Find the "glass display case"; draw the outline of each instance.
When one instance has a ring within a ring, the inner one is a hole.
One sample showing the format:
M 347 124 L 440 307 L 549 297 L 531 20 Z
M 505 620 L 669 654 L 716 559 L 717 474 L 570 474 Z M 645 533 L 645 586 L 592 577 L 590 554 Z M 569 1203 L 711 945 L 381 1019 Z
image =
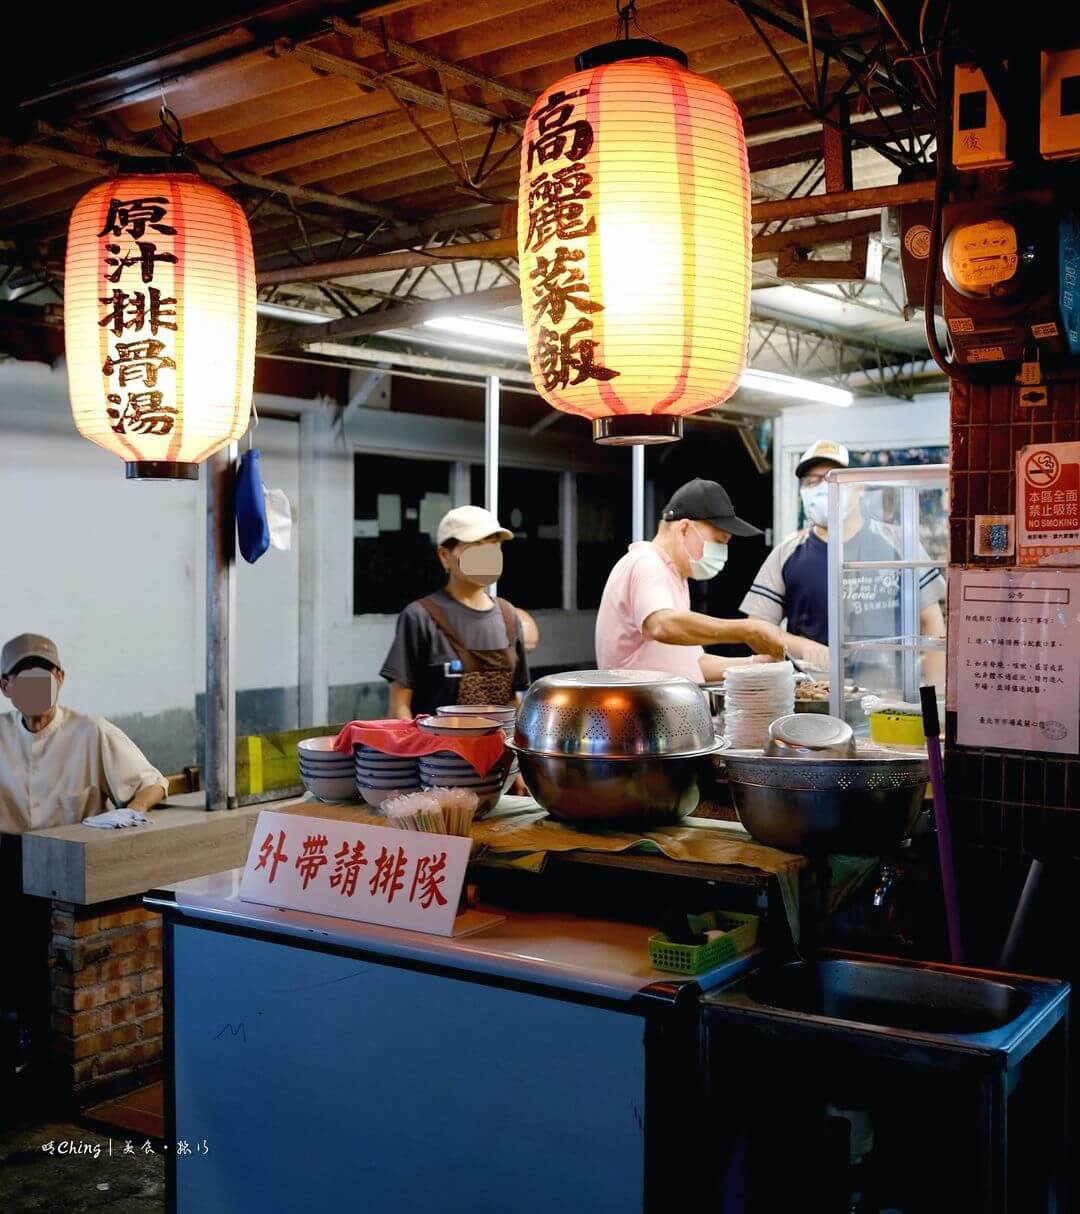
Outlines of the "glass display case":
M 945 668 L 945 602 L 948 553 L 947 464 L 832 470 L 827 473 L 828 498 L 829 712 L 866 728 L 858 700 L 867 693 L 918 704 L 920 686 L 932 682 L 944 696 Z M 831 542 L 842 534 L 844 543 Z

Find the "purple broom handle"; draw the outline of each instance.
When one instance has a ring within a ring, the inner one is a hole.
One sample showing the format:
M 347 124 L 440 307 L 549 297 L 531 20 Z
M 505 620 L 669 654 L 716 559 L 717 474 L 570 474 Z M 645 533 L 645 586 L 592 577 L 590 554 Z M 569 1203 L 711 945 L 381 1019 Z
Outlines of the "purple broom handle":
M 960 926 L 958 888 L 952 847 L 951 828 L 946 799 L 944 775 L 940 742 L 940 727 L 937 708 L 936 689 L 932 686 L 925 686 L 920 689 L 924 729 L 926 738 L 934 806 L 936 833 L 951 962 L 955 964 L 963 964 L 963 950 Z

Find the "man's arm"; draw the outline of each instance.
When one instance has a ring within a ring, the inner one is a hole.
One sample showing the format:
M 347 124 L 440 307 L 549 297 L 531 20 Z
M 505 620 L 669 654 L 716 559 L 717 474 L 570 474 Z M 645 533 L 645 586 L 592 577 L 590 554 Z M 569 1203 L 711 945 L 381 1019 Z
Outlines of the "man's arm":
M 412 705 L 413 690 L 395 681 L 391 681 L 389 688 L 389 709 L 390 717 L 396 719 L 410 720 L 413 718 Z
M 741 667 L 753 664 L 772 662 L 773 658 L 768 655 L 760 654 L 749 657 L 732 658 L 706 654 L 698 660 L 704 677 L 704 681 L 709 683 L 722 681 L 729 669 Z
M 165 793 L 161 786 L 156 783 L 139 789 L 129 801 L 127 808 L 147 812 L 164 799 Z
M 806 663 L 815 669 L 825 671 L 829 669 L 829 652 L 827 647 L 809 638 L 799 636 L 784 630 L 780 630 L 786 650 L 789 654 Z
M 701 613 L 685 610 L 664 609 L 652 612 L 643 622 L 643 632 L 651 639 L 669 644 L 700 645 L 735 643 L 745 644 L 757 652 L 780 658 L 784 652 L 783 632 L 775 625 L 752 617 L 744 619 L 718 619 Z

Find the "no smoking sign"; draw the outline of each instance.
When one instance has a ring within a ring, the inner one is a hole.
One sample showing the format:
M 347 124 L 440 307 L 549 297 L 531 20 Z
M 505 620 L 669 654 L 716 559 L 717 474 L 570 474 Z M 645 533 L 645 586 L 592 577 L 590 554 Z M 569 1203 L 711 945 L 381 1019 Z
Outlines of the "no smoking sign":
M 1017 509 L 1018 527 L 1017 560 L 1020 565 L 1075 564 L 1080 556 L 1080 443 L 1073 442 L 1024 447 L 1017 455 Z

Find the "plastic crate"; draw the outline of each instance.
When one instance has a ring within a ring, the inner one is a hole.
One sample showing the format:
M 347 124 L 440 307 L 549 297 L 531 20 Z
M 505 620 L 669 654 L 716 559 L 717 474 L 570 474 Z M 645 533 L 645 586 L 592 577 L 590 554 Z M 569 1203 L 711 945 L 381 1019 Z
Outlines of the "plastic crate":
M 701 973 L 754 947 L 757 939 L 759 916 L 736 912 L 718 911 L 691 918 L 690 923 L 697 931 L 721 930 L 725 934 L 703 944 L 693 945 L 673 942 L 663 933 L 656 933 L 649 938 L 650 961 L 655 969 L 692 975 Z

